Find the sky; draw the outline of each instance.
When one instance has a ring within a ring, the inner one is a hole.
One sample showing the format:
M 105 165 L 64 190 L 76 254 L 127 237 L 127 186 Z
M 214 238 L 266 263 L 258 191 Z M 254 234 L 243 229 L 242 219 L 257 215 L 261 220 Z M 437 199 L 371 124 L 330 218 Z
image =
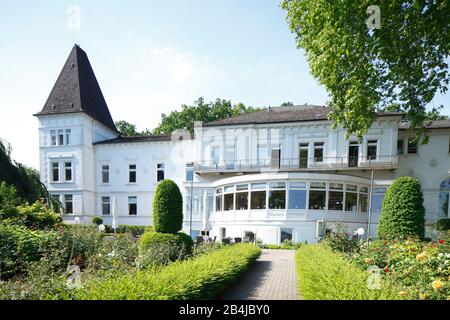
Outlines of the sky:
M 207 101 L 220 98 L 252 106 L 276 106 L 286 101 L 302 104 L 325 104 L 328 98 L 326 91 L 311 75 L 303 51 L 296 48 L 293 34 L 288 29 L 284 12 L 279 6 L 279 0 L 218 0 L 122 1 L 118 0 L 100 1 L 73 1 L 35 0 L 31 1 L 1 1 L 0 6 L 0 137 L 12 144 L 12 159 L 35 168 L 39 167 L 38 120 L 31 115 L 41 110 L 74 43 L 78 44 L 86 51 L 114 120 L 126 120 L 136 124 L 139 130 L 152 129 L 158 125 L 162 114 L 181 109 L 181 104 L 191 104 L 201 96 Z M 445 104 L 444 114 L 450 115 L 449 94 L 435 98 L 434 105 Z

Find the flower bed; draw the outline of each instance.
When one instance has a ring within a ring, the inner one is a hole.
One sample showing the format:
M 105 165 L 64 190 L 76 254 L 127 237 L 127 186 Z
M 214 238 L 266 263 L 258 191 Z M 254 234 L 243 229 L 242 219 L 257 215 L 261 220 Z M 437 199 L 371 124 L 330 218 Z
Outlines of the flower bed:
M 300 295 L 303 299 L 316 300 L 363 300 L 396 299 L 396 292 L 388 283 L 381 281 L 381 289 L 369 289 L 367 281 L 368 274 L 356 266 L 345 260 L 338 254 L 333 252 L 327 247 L 320 244 L 314 245 L 305 245 L 300 247 L 296 253 L 296 265 Z
M 365 269 L 370 265 L 377 265 L 382 271 L 383 277 L 392 284 L 397 290 L 399 296 L 410 299 L 437 299 L 441 300 L 450 299 L 450 246 L 448 240 L 441 239 L 434 242 L 425 242 L 416 240 L 396 241 L 390 241 L 378 240 L 373 242 L 368 246 L 363 244 L 360 250 L 356 253 L 347 256 L 347 259 L 360 268 Z
M 214 299 L 232 282 L 248 269 L 260 254 L 261 250 L 256 246 L 248 244 L 237 244 L 213 251 L 188 260 L 175 262 L 167 266 L 154 270 L 143 270 L 121 276 L 111 276 L 105 279 L 95 279 L 90 281 L 80 289 L 74 292 L 74 299 L 124 299 L 141 300 L 178 299 L 182 300 L 189 299 Z

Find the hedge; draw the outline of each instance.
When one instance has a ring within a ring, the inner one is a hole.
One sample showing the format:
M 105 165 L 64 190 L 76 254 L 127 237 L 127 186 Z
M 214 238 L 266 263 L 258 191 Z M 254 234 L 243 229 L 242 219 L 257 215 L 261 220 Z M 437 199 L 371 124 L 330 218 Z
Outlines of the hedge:
M 243 272 L 247 271 L 250 266 L 258 257 L 261 251 L 259 247 L 249 244 L 235 244 L 187 260 L 175 262 L 165 267 L 155 270 L 145 270 L 121 276 L 112 276 L 106 279 L 99 279 L 90 281 L 82 288 L 75 292 L 75 299 L 100 300 L 162 300 L 215 299 L 222 293 L 224 289 L 239 277 Z
M 443 219 L 439 219 L 436 223 L 436 229 L 440 231 L 445 231 L 450 230 L 450 218 L 441 218 Z
M 119 225 L 116 230 L 116 233 L 129 233 L 133 235 L 133 236 L 137 236 L 141 235 L 146 231 L 150 231 L 154 229 L 150 226 L 129 225 Z M 105 225 L 105 229 L 106 233 L 113 233 L 114 231 L 111 225 Z
M 346 261 L 340 256 L 321 244 L 301 246 L 296 253 L 296 263 L 297 279 L 301 298 L 309 300 L 373 300 L 398 299 L 398 295 L 392 287 L 386 283 L 382 282 L 382 290 L 368 289 L 367 284 L 367 278 L 368 274 L 357 267 Z
M 169 233 L 162 233 L 150 231 L 143 234 L 139 241 L 139 255 L 145 255 L 147 250 L 156 250 L 160 253 L 164 252 L 169 255 L 169 260 L 174 261 L 180 258 L 184 258 L 192 254 L 193 241 L 191 237 L 184 233 L 177 233 L 173 234 Z
M 171 180 L 167 179 L 159 183 L 156 190 L 153 201 L 153 207 L 152 218 L 155 231 L 165 233 L 176 233 L 182 229 L 183 216 L 182 209 L 182 195 L 176 183 Z
M 425 210 L 423 204 L 423 196 L 420 184 L 418 180 L 411 177 L 405 176 L 396 179 L 388 188 L 382 203 L 382 212 L 379 220 L 378 231 L 378 237 L 388 239 L 397 238 L 402 239 L 410 237 L 416 237 L 423 239 L 425 231 Z

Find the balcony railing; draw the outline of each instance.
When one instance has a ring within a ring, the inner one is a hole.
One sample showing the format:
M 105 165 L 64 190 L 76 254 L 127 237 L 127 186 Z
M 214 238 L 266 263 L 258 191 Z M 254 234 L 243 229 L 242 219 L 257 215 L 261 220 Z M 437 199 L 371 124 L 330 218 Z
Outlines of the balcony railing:
M 359 156 L 355 157 L 350 156 L 344 157 L 327 157 L 305 158 L 278 158 L 259 160 L 255 159 L 210 161 L 200 161 L 195 163 L 195 172 L 200 173 L 241 172 L 277 171 L 301 171 L 324 170 L 350 170 L 373 169 L 394 169 L 398 167 L 398 155 L 380 155 L 376 157 Z

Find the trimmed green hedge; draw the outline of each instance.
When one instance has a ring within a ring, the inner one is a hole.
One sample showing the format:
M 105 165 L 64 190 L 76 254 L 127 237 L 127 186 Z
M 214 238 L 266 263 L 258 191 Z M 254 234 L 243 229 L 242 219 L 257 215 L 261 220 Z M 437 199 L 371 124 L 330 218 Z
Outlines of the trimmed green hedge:
M 334 253 L 323 245 L 319 244 L 313 245 L 305 245 L 296 251 L 296 261 L 297 279 L 301 298 L 309 300 L 370 300 L 399 299 L 398 293 L 386 283 L 382 282 L 382 290 L 370 290 L 367 286 L 367 278 L 368 274 L 350 263 L 342 259 L 338 254 Z
M 148 253 L 148 251 L 156 251 L 157 256 L 162 254 L 166 255 L 169 261 L 174 261 L 180 259 L 184 259 L 192 254 L 193 241 L 191 237 L 184 233 L 162 233 L 150 231 L 143 234 L 139 241 L 139 254 L 144 255 Z
M 149 231 L 153 231 L 153 228 L 150 226 L 129 225 L 119 225 L 117 228 L 116 233 L 129 233 L 133 235 L 134 236 L 138 236 L 143 234 L 144 232 Z M 113 233 L 114 231 L 111 225 L 105 225 L 105 229 L 106 233 Z
M 152 218 L 155 231 L 165 233 L 176 233 L 182 229 L 183 216 L 182 209 L 182 195 L 176 183 L 171 180 L 167 179 L 159 183 L 154 196 Z
M 239 277 L 243 272 L 247 271 L 250 266 L 258 257 L 261 251 L 259 247 L 249 244 L 237 244 L 213 251 L 188 260 L 175 262 L 163 268 L 139 271 L 135 273 L 119 276 L 112 276 L 107 279 L 99 279 L 86 283 L 84 287 L 75 292 L 75 299 L 100 300 L 159 300 L 174 299 L 178 300 L 197 299 L 215 299 L 222 293 L 224 289 Z
M 402 239 L 410 237 L 418 237 L 423 240 L 425 229 L 425 210 L 423 204 L 423 196 L 419 181 L 412 177 L 404 176 L 396 179 L 388 188 L 382 204 L 382 212 L 379 220 L 378 231 L 378 238 L 393 239 L 397 238 Z

